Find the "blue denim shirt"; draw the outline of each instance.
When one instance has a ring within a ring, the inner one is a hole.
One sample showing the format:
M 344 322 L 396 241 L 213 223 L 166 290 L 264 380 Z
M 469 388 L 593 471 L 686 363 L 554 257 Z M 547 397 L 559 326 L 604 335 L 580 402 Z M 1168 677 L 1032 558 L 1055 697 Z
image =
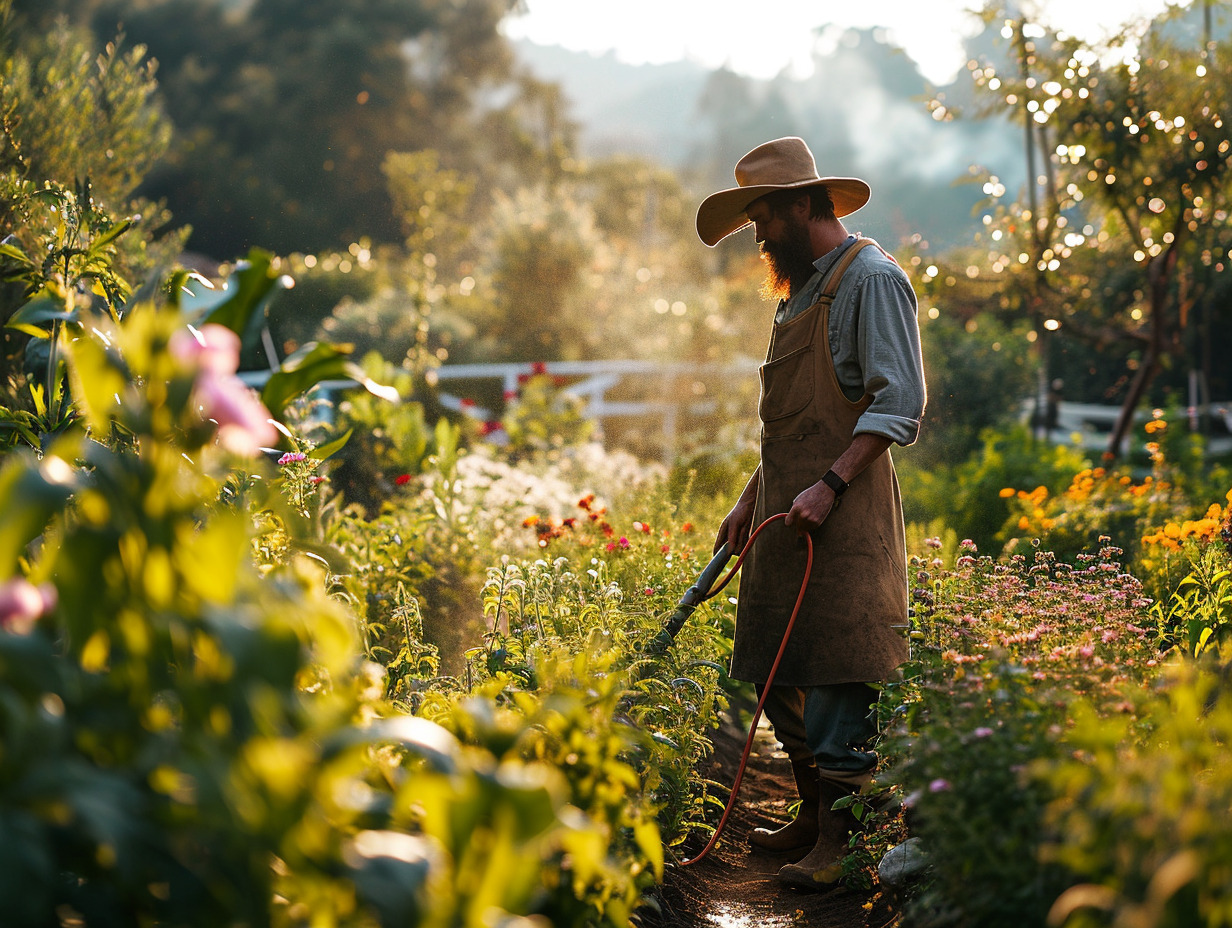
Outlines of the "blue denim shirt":
M 877 247 L 864 248 L 843 276 L 829 314 L 829 338 L 836 374 L 845 395 L 854 402 L 867 392 L 874 399 L 858 421 L 853 434 L 870 433 L 881 435 L 900 445 L 909 445 L 917 439 L 926 402 L 926 395 L 915 294 L 903 269 Z M 804 287 L 779 304 L 775 317 L 776 324 L 787 321 L 812 306 L 820 294 L 827 273 L 859 236 L 853 235 L 813 263 L 817 271 Z

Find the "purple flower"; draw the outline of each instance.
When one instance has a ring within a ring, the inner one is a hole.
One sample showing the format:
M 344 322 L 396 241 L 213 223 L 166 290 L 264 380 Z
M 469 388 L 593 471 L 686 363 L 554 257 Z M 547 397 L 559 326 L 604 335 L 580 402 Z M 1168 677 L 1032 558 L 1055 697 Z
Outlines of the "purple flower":
M 57 601 L 57 594 L 54 586 L 46 584 L 36 587 L 24 578 L 17 577 L 0 584 L 0 629 L 15 634 L 22 635 L 29 634 L 36 620 L 54 608 Z
M 991 736 L 994 732 L 992 728 L 986 727 L 978 727 L 973 731 L 973 735 L 978 738 L 985 738 Z
M 947 780 L 942 778 L 938 778 L 931 781 L 928 787 L 929 791 L 933 793 L 938 793 L 948 791 L 951 789 L 951 783 Z

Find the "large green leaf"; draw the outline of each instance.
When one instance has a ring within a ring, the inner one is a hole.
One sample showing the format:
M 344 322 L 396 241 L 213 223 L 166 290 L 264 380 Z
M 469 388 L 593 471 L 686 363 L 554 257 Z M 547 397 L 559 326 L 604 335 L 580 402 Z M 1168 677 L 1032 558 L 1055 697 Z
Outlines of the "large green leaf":
M 331 732 L 322 745 L 324 759 L 330 759 L 351 748 L 385 744 L 393 744 L 422 759 L 435 771 L 451 775 L 458 770 L 461 757 L 458 739 L 439 724 L 424 718 L 406 715 L 398 715 L 374 721 L 365 727 L 353 726 Z
M 0 471 L 0 511 L 5 515 L 0 521 L 0 581 L 16 574 L 18 560 L 31 540 L 44 531 L 48 522 L 66 503 L 75 489 L 77 473 L 67 462 L 55 455 L 48 455 L 38 462 L 32 454 L 24 451 L 12 451 L 5 456 L 5 466 Z
M 421 922 L 429 879 L 439 854 L 431 842 L 420 836 L 388 831 L 365 831 L 358 834 L 344 851 L 344 858 L 350 869 L 350 875 L 361 901 L 375 910 L 382 925 L 415 925 Z
M 287 405 L 294 399 L 320 382 L 338 379 L 352 380 L 377 396 L 395 403 L 400 397 L 394 388 L 378 384 L 370 379 L 360 366 L 349 359 L 350 346 L 314 342 L 306 345 L 284 361 L 281 369 L 271 375 L 261 393 L 261 399 L 274 418 L 281 419 Z
M 265 323 L 265 309 L 271 297 L 286 284 L 285 277 L 274 270 L 274 255 L 259 249 L 252 249 L 245 260 L 239 262 L 221 290 L 208 290 L 201 278 L 185 284 L 191 295 L 181 299 L 180 303 L 189 320 L 198 326 L 210 323 L 223 325 L 239 335 L 245 348 L 255 344 Z
M 314 449 L 311 453 L 311 457 L 315 460 L 323 461 L 328 459 L 346 446 L 353 433 L 353 429 L 348 429 L 345 433 L 338 438 Z
M 125 362 L 118 349 L 103 337 L 82 337 L 71 345 L 72 362 L 70 366 L 73 394 L 88 423 L 97 434 L 106 434 L 116 410 L 117 398 L 124 395 L 130 379 Z
M 44 327 L 41 323 L 50 323 L 56 321 L 75 321 L 77 317 L 76 311 L 66 311 L 62 302 L 42 293 L 33 298 L 12 314 L 6 326 L 37 338 L 49 338 L 51 326 Z

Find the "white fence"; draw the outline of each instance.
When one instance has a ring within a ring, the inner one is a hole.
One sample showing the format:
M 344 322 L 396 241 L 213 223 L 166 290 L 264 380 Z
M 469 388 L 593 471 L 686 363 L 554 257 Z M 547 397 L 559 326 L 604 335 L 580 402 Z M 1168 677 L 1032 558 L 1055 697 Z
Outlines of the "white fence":
M 1047 434 L 1047 439 L 1054 444 L 1069 444 L 1091 451 L 1102 451 L 1107 449 L 1120 410 L 1119 406 L 1066 402 L 1060 402 L 1057 407 L 1056 425 Z M 1232 453 L 1232 400 L 1187 408 L 1185 426 L 1196 431 L 1204 417 L 1210 416 L 1211 433 L 1208 437 L 1208 449 L 1213 454 Z M 1024 402 L 1021 408 L 1023 421 L 1031 421 L 1036 409 L 1036 401 L 1032 399 Z M 1135 422 L 1144 422 L 1151 417 L 1143 410 L 1135 416 Z M 1133 439 L 1127 435 L 1127 442 Z
M 723 364 L 663 363 L 637 360 L 575 361 L 443 365 L 432 373 L 440 387 L 439 400 L 445 406 L 484 421 L 496 419 L 496 413 L 444 388 L 445 384 L 477 383 L 484 381 L 500 381 L 505 398 L 514 397 L 523 379 L 537 374 L 572 379 L 564 389 L 585 401 L 587 417 L 595 421 L 601 430 L 608 420 L 631 417 L 648 418 L 659 422 L 660 445 L 665 462 L 670 464 L 675 456 L 682 416 L 699 416 L 713 413 L 717 410 L 716 390 L 712 388 L 699 397 L 681 389 L 681 384 L 698 382 L 711 383 L 739 378 L 754 378 L 759 364 L 756 360 L 746 359 Z M 607 395 L 628 380 L 636 381 L 640 394 L 650 393 L 654 398 L 635 400 L 612 400 Z
M 613 419 L 635 417 L 657 420 L 663 459 L 670 462 L 676 453 L 679 429 L 686 417 L 714 414 L 721 385 L 744 381 L 753 390 L 759 361 L 747 358 L 724 364 L 663 363 L 641 360 L 526 362 L 444 365 L 432 371 L 442 405 L 485 423 L 499 419 L 500 411 L 475 403 L 461 388 L 468 384 L 498 383 L 506 400 L 514 397 L 523 379 L 539 373 L 567 379 L 566 390 L 586 401 L 586 414 L 602 428 Z M 1046 439 L 1056 444 L 1071 444 L 1096 453 L 1107 448 L 1120 406 L 1059 402 L 1055 427 L 1047 433 Z M 1213 426 L 1208 449 L 1217 454 L 1232 452 L 1232 400 L 1191 408 L 1187 412 L 1191 429 L 1208 413 Z M 265 370 L 240 375 L 251 385 L 259 387 L 270 374 Z M 650 398 L 631 400 L 613 400 L 608 395 L 618 388 Z M 328 381 L 321 386 L 331 391 L 355 387 L 352 380 Z M 1023 421 L 1030 421 L 1037 403 L 1031 398 L 1021 405 Z M 699 397 L 687 385 L 699 382 L 709 385 Z M 636 384 L 637 391 L 629 391 L 629 380 Z M 1148 416 L 1142 412 L 1138 417 L 1139 422 Z

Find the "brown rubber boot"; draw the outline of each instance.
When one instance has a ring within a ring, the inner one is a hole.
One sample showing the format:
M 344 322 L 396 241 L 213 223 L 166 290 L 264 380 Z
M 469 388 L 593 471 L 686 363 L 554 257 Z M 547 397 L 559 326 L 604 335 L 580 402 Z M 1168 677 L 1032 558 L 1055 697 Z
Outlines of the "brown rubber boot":
M 780 882 L 798 889 L 816 890 L 827 889 L 837 884 L 842 875 L 841 863 L 848 850 L 848 844 L 852 827 L 856 821 L 848 809 L 832 810 L 833 804 L 843 797 L 858 791 L 852 789 L 850 784 L 833 782 L 824 778 L 819 782 L 820 800 L 818 806 L 818 837 L 811 851 L 801 860 L 780 869 L 777 876 Z
M 801 802 L 795 819 L 778 829 L 756 828 L 749 835 L 749 843 L 757 848 L 777 852 L 799 851 L 814 846 L 818 837 L 818 816 L 821 786 L 816 767 L 810 757 L 802 760 L 792 760 L 791 765 Z

